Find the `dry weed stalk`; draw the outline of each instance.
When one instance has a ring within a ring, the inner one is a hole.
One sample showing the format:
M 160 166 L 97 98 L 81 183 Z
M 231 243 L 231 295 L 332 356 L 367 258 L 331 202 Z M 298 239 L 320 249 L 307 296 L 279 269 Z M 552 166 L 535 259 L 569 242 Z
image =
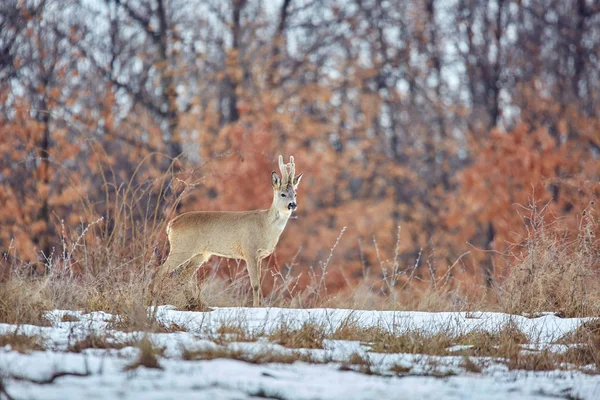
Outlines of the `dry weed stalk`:
M 545 219 L 546 206 L 539 208 L 536 202 L 532 201 L 530 205 L 522 208 L 529 214 L 523 217 L 526 224 L 527 236 L 519 243 L 513 245 L 511 251 L 513 261 L 509 267 L 509 272 L 503 283 L 498 288 L 498 299 L 503 311 L 520 314 L 526 313 L 531 314 L 553 311 L 562 316 L 575 317 L 597 315 L 600 310 L 600 278 L 598 268 L 600 260 L 596 231 L 598 220 L 593 216 L 591 207 L 585 210 L 578 225 L 576 237 L 571 236 L 568 231 L 557 226 L 555 222 L 547 223 Z

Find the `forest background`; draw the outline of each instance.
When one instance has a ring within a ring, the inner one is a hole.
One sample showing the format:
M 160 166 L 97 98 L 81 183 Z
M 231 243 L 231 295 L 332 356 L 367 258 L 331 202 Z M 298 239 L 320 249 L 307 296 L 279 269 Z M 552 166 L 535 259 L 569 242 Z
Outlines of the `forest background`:
M 284 275 L 296 279 L 288 292 L 304 288 L 319 274 L 329 293 L 344 292 L 367 280 L 375 294 L 401 288 L 410 280 L 417 288 L 443 282 L 479 297 L 482 288 L 495 287 L 523 257 L 540 226 L 548 226 L 568 240 L 597 232 L 595 199 L 600 193 L 600 3 L 590 0 L 205 0 L 7 0 L 0 3 L 0 265 L 4 278 L 14 269 L 42 275 L 60 259 L 72 274 L 95 273 L 115 264 L 155 270 L 169 252 L 164 229 L 168 220 L 188 210 L 243 210 L 268 207 L 271 199 L 270 175 L 279 154 L 295 156 L 297 169 L 304 174 L 295 218 L 291 219 L 264 274 L 266 292 Z M 595 238 L 590 247 L 596 254 L 585 267 L 594 277 L 599 263 Z

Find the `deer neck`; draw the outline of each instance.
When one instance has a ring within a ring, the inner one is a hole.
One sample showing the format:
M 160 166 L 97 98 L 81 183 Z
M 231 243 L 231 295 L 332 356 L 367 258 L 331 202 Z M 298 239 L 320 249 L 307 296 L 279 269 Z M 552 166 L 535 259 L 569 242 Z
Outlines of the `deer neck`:
M 267 221 L 268 225 L 272 227 L 275 230 L 281 233 L 285 227 L 291 215 L 291 212 L 283 212 L 279 210 L 272 204 L 267 213 Z

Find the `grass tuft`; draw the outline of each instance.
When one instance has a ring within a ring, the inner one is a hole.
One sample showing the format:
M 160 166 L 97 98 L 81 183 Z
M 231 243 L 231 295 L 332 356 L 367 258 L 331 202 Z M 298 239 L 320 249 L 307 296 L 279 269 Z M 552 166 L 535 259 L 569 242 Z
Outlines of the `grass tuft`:
M 41 351 L 45 350 L 42 338 L 36 335 L 27 335 L 22 333 L 18 333 L 18 329 L 11 333 L 6 333 L 0 336 L 0 348 L 4 347 L 9 346 L 12 351 L 16 351 L 20 353 L 30 353 L 33 351 Z
M 372 361 L 368 357 L 367 355 L 362 355 L 356 352 L 350 355 L 340 368 L 340 370 L 345 371 L 353 371 L 362 373 L 368 375 L 381 375 L 375 368 Z
M 586 366 L 593 365 L 597 371 L 600 371 L 600 319 L 596 319 L 582 323 L 575 331 L 566 335 L 557 342 L 563 344 L 571 345 L 562 356 L 564 362 L 576 365 Z
M 453 340 L 452 335 L 448 332 L 443 331 L 432 334 L 419 331 L 405 331 L 396 333 L 382 330 L 375 337 L 371 337 L 369 345 L 370 351 L 380 353 L 404 353 L 415 354 L 444 355 L 448 354 L 447 348 L 453 344 Z
M 460 336 L 455 339 L 455 344 L 471 346 L 470 348 L 461 350 L 458 352 L 466 355 L 482 357 L 482 356 L 495 357 L 512 357 L 521 351 L 521 346 L 529 342 L 528 337 L 518 328 L 514 322 L 510 321 L 496 332 L 491 332 L 476 330 Z
M 158 358 L 159 355 L 162 355 L 163 350 L 158 348 L 154 346 L 147 336 L 144 336 L 137 345 L 139 349 L 140 353 L 138 359 L 124 368 L 125 371 L 129 371 L 134 370 L 140 367 L 155 369 L 162 369 L 159 363 Z
M 323 326 L 313 322 L 305 322 L 300 329 L 293 329 L 286 323 L 282 322 L 268 337 L 269 340 L 288 348 L 322 349 L 324 348 L 324 341 L 326 337 L 326 334 Z
M 45 313 L 52 308 L 48 296 L 47 290 L 43 290 L 43 281 L 38 278 L 27 278 L 11 276 L 6 282 L 0 282 L 0 323 L 15 324 L 13 325 L 27 324 L 41 326 L 51 326 L 50 321 L 45 317 Z
M 390 368 L 390 372 L 391 372 L 397 375 L 403 376 L 407 374 L 411 371 L 412 367 L 407 367 L 397 363 L 394 363 Z
M 219 344 L 223 344 L 233 342 L 252 342 L 257 340 L 259 335 L 255 334 L 251 334 L 247 328 L 243 327 L 241 323 L 223 322 L 216 331 L 217 336 L 212 340 Z
M 64 314 L 61 319 L 61 322 L 76 322 L 80 321 L 80 318 L 74 315 L 70 314 Z
M 287 364 L 291 364 L 295 362 L 318 363 L 325 363 L 326 361 L 316 359 L 308 353 L 294 351 L 292 352 L 277 352 L 270 350 L 266 350 L 257 352 L 249 353 L 238 350 L 234 350 L 223 346 L 212 349 L 194 350 L 183 349 L 182 358 L 185 360 L 202 360 L 225 359 L 231 359 L 253 364 L 268 364 L 272 363 Z
M 506 364 L 510 370 L 546 371 L 552 371 L 560 368 L 560 365 L 555 354 L 548 350 L 544 350 L 536 352 L 515 352 Z
M 135 344 L 135 342 L 118 340 L 110 334 L 100 334 L 93 331 L 90 331 L 87 336 L 70 344 L 67 348 L 67 352 L 80 353 L 87 349 L 121 349 Z
M 482 372 L 482 368 L 468 356 L 463 357 L 462 367 L 468 372 L 476 373 L 480 373 Z
M 497 301 L 502 311 L 513 314 L 535 315 L 541 312 L 552 311 L 563 317 L 575 317 L 596 316 L 600 311 L 600 277 L 598 273 L 599 259 L 599 242 L 596 237 L 598 230 L 598 222 L 591 213 L 584 213 L 578 224 L 578 230 L 574 233 L 560 227 L 560 219 L 548 224 L 544 215 L 545 208 L 540 210 L 535 203 L 523 209 L 529 212 L 529 216 L 525 217 L 527 236 L 522 242 L 515 245 L 507 251 L 512 261 L 505 278 L 498 286 Z

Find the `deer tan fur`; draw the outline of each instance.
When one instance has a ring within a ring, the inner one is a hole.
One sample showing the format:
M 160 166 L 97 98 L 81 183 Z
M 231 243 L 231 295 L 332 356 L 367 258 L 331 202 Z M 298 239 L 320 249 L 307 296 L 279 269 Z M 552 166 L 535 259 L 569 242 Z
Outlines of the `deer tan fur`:
M 166 228 L 170 246 L 170 253 L 164 264 L 160 267 L 153 283 L 153 291 L 157 283 L 161 283 L 169 273 L 177 273 L 183 269 L 195 266 L 197 269 L 213 255 L 229 258 L 242 259 L 246 261 L 249 276 L 253 292 L 253 305 L 259 307 L 262 295 L 260 286 L 261 278 L 261 261 L 273 252 L 292 212 L 296 209 L 296 190 L 303 174 L 295 176 L 295 166 L 293 156 L 288 164 L 283 164 L 283 157 L 279 155 L 279 166 L 282 176 L 272 171 L 271 180 L 273 191 L 273 200 L 270 209 L 235 212 L 207 212 L 199 211 L 185 213 L 173 219 Z

